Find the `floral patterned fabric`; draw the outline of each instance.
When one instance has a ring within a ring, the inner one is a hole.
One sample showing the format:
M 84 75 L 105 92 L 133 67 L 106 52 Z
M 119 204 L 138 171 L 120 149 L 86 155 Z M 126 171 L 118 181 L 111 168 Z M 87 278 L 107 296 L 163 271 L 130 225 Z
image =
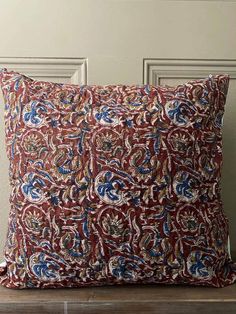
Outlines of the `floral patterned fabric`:
M 173 87 L 144 85 L 119 85 L 95 86 L 61 84 L 37 81 L 15 72 L 9 72 L 5 69 L 0 72 L 0 81 L 5 101 L 5 118 L 7 154 L 10 161 L 11 207 L 5 253 L 6 266 L 1 268 L 0 284 L 10 288 L 48 288 L 131 283 L 158 283 L 200 285 L 222 287 L 233 283 L 236 279 L 236 267 L 229 256 L 227 245 L 228 235 L 228 221 L 223 211 L 219 185 L 222 160 L 222 145 L 221 126 L 229 79 L 227 75 L 213 76 Z

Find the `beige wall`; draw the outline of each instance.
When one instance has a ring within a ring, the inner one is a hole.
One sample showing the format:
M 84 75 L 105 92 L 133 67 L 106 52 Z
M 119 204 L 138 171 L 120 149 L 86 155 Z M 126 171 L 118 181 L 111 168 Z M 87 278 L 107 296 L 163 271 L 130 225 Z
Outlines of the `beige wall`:
M 0 0 L 0 57 L 18 57 L 87 58 L 88 64 L 87 72 L 89 84 L 128 83 L 143 83 L 144 67 L 143 58 L 191 59 L 222 60 L 222 64 L 229 60 L 236 59 L 236 1 L 198 1 L 96 0 Z M 232 249 L 236 251 L 236 191 L 236 77 L 231 83 L 224 122 L 224 157 L 223 188 L 225 209 L 230 219 Z M 7 163 L 4 151 L 2 113 L 1 105 L 0 122 L 0 162 L 1 166 L 0 183 L 0 247 L 2 247 L 5 237 L 8 209 Z M 234 73 L 235 65 L 228 69 Z

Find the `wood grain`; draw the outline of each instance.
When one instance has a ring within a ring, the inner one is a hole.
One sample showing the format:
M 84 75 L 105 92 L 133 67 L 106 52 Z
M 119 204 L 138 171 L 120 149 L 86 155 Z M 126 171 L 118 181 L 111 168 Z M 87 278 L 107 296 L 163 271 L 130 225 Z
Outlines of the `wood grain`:
M 190 302 L 150 302 L 139 302 L 135 303 L 131 302 L 126 303 L 122 302 L 120 303 L 105 303 L 77 304 L 79 303 L 74 304 L 72 303 L 68 305 L 68 314 L 73 314 L 77 313 L 82 314 L 143 314 L 182 314 L 186 313 L 197 314 L 220 314 L 224 313 L 231 314 L 236 314 L 236 306 L 234 302 L 227 303 L 227 306 L 223 303 L 218 302 L 212 303 Z
M 62 303 L 48 303 L 44 304 L 40 303 L 33 303 L 27 302 L 29 303 L 1 303 L 0 306 L 0 313 L 3 314 L 45 314 L 63 314 L 65 313 L 64 308 L 64 304 Z
M 162 314 L 181 314 L 185 313 L 198 314 L 209 314 L 213 313 L 236 314 L 236 284 L 223 288 L 194 287 L 184 286 L 148 285 L 109 286 L 71 289 L 72 288 L 63 289 L 45 289 L 39 290 L 35 289 L 25 290 L 14 290 L 0 287 L 0 313 L 35 313 L 33 314 L 42 313 L 59 313 L 72 314 L 77 313 L 84 314 L 115 313 L 128 314 L 134 313 L 137 314 L 155 313 Z

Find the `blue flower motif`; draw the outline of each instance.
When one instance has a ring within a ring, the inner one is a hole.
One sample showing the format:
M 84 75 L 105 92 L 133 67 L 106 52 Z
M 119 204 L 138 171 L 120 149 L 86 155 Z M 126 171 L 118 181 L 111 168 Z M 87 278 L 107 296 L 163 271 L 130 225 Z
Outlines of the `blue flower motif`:
M 211 276 L 211 271 L 207 266 L 208 262 L 211 266 L 212 262 L 210 256 L 203 256 L 202 252 L 198 251 L 195 252 L 194 252 L 190 255 L 190 259 L 188 263 L 188 268 L 190 272 L 194 277 L 198 277 L 200 279 L 209 278 L 210 274 Z
M 127 261 L 125 257 L 121 256 L 118 257 L 115 257 L 111 259 L 110 264 L 110 268 L 113 276 L 117 277 L 117 278 L 126 280 L 133 279 L 134 277 L 134 270 L 138 267 L 135 262 Z
M 204 90 L 203 94 L 202 95 L 198 101 L 202 106 L 203 104 L 203 106 L 208 104 L 209 103 L 208 96 L 209 93 L 208 90 Z
M 37 101 L 32 101 L 30 105 L 30 111 L 25 111 L 23 115 L 24 122 L 27 124 L 31 125 L 38 126 L 42 123 L 43 119 L 40 115 L 43 112 L 47 112 L 47 111 L 44 105 L 43 105 Z
M 37 256 L 32 256 L 31 261 L 31 266 L 32 270 L 36 276 L 40 278 L 45 280 L 50 279 L 54 279 L 58 277 L 58 271 L 60 268 L 60 267 L 56 262 L 51 259 L 48 258 L 44 252 L 42 252 Z
M 96 120 L 99 121 L 103 121 L 107 123 L 111 124 L 115 121 L 112 118 L 114 114 L 112 110 L 106 106 L 105 106 L 101 108 L 101 111 L 96 113 L 95 116 Z
M 22 192 L 30 201 L 35 202 L 39 202 L 41 201 L 43 197 L 43 193 L 42 188 L 46 185 L 44 181 L 39 177 L 37 177 L 35 173 L 30 173 L 25 177 L 27 177 L 26 182 L 22 184 L 21 191 L 22 189 Z
M 183 126 L 187 125 L 189 121 L 188 115 L 190 115 L 190 111 L 189 106 L 188 106 L 181 102 L 177 100 L 175 100 L 171 102 L 169 108 L 167 105 L 167 113 L 169 117 L 176 125 Z
M 195 189 L 194 191 L 194 186 L 196 182 L 196 178 L 195 180 L 191 175 L 186 172 L 184 172 L 179 175 L 178 173 L 178 178 L 176 179 L 175 188 L 177 195 L 182 197 L 188 200 L 191 200 L 195 198 L 196 194 Z
M 100 196 L 104 197 L 106 196 L 112 201 L 118 201 L 119 199 L 118 190 L 124 187 L 124 183 L 121 180 L 112 178 L 112 173 L 109 171 L 108 170 L 105 174 L 104 179 L 104 183 L 100 183 L 100 184 L 97 188 L 97 190 Z
M 133 123 L 132 119 L 127 119 L 125 120 L 125 124 L 128 128 L 132 128 L 133 127 Z
M 28 126 L 37 127 L 38 127 L 43 123 L 44 119 L 41 115 L 47 113 L 49 108 L 52 109 L 56 108 L 55 107 L 51 102 L 47 101 L 41 102 L 37 101 L 33 101 L 26 105 L 23 112 L 23 119 L 26 125 L 27 124 Z

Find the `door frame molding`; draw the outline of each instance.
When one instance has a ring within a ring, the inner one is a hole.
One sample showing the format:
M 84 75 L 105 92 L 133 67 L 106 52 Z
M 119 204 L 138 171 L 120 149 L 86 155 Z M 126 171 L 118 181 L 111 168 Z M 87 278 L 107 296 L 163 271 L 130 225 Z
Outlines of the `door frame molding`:
M 210 74 L 221 74 L 225 73 L 229 74 L 231 79 L 236 79 L 236 59 L 179 59 L 147 58 L 143 58 L 143 84 L 161 85 L 161 79 L 169 78 L 174 79 L 179 78 L 188 80 L 207 77 Z
M 46 77 L 49 81 L 51 77 L 58 77 L 65 78 L 69 79 L 72 84 L 88 84 L 88 58 L 71 58 L 37 57 L 0 57 L 0 67 L 5 68 L 19 72 L 31 77 L 37 79 L 37 77 Z

